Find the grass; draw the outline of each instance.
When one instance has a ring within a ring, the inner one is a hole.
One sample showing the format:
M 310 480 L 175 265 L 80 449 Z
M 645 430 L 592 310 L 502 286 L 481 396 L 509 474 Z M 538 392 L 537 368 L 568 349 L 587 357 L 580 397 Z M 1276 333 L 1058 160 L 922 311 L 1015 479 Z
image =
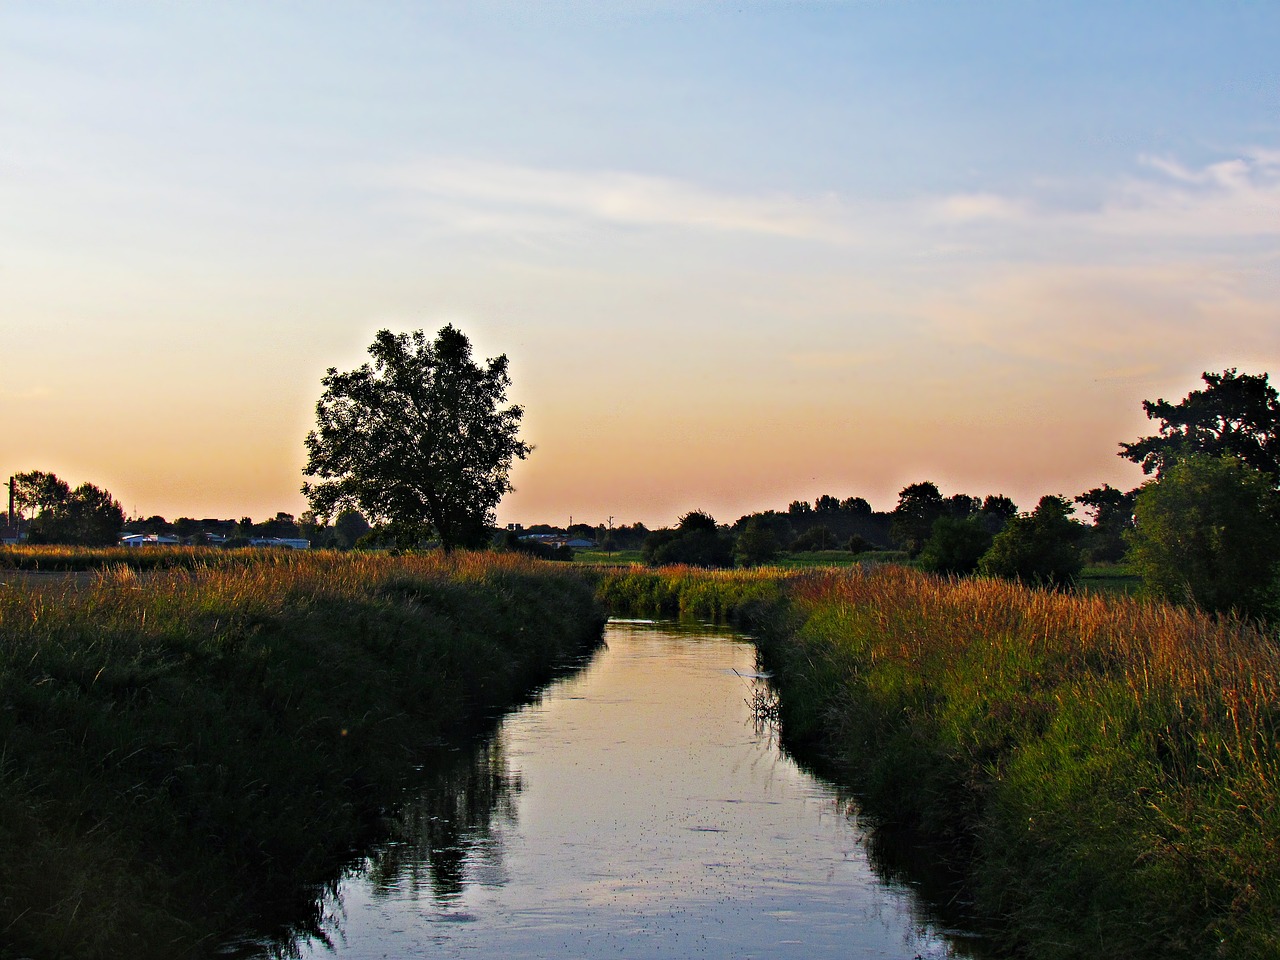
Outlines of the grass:
M 209 553 L 211 563 L 192 562 L 188 551 L 129 553 L 148 570 L 117 564 L 66 590 L 0 585 L 0 933 L 0 957 L 198 957 L 282 890 L 304 890 L 333 876 L 372 830 L 413 766 L 429 760 L 431 752 L 550 677 L 557 662 L 598 638 L 602 622 L 588 585 L 564 566 L 493 554 L 403 556 L 316 553 Z
M 686 570 L 613 575 L 600 585 L 603 599 L 633 613 L 663 613 L 688 607 L 746 621 L 776 677 L 784 734 L 789 742 L 815 744 L 832 756 L 882 829 L 926 841 L 966 877 L 966 893 L 1011 953 L 1037 957 L 1278 957 L 1280 946 L 1280 647 L 1257 626 L 1121 596 L 1053 593 L 988 579 L 949 580 L 890 565 L 868 569 L 798 572 L 770 581 L 768 572 L 708 575 Z
M 784 569 L 802 569 L 820 567 L 844 567 L 885 563 L 899 563 L 907 559 L 904 551 L 870 551 L 855 553 L 845 550 L 823 550 L 784 553 L 774 562 L 774 566 Z
M 574 551 L 574 561 L 579 563 L 595 565 L 627 565 L 638 564 L 642 562 L 641 551 L 637 549 L 633 550 L 617 550 L 611 551 L 578 549 Z
M 1084 567 L 1077 585 L 1078 590 L 1089 592 L 1128 596 L 1138 596 L 1142 589 L 1142 578 L 1126 564 L 1092 564 Z
M 134 548 L 125 547 L 23 546 L 0 546 L 0 571 L 9 570 L 40 572 L 56 572 L 97 570 L 123 566 L 139 571 L 217 566 L 236 566 L 261 554 L 259 550 L 227 551 L 204 547 L 181 547 L 175 546 Z

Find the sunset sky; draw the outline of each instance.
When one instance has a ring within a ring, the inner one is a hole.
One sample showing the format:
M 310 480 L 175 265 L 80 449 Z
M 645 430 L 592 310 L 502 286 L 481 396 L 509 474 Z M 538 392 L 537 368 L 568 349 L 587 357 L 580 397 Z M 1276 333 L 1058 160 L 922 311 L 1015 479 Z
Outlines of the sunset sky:
M 1101 483 L 1135 487 L 1142 473 L 1116 456 L 1117 444 L 1150 432 L 1140 401 L 1185 396 L 1204 370 L 1280 371 L 1280 3 L 1227 0 L 724 2 L 19 2 L 0 4 L 0 473 L 40 469 L 107 487 L 131 514 L 225 518 L 302 512 L 303 445 L 326 368 L 358 366 L 376 331 L 460 326 L 483 357 L 506 352 L 533 455 L 516 469 L 499 521 L 667 524 L 694 507 L 724 520 L 828 493 L 891 510 L 903 485 L 931 479 L 946 493 L 1006 493 L 1027 510 L 1045 492 L 1072 496 Z

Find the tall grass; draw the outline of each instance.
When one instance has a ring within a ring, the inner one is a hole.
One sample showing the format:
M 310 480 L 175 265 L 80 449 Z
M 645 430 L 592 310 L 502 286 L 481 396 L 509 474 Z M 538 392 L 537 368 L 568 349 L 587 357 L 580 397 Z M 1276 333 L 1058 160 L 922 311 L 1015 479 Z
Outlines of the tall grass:
M 783 596 L 783 583 L 796 574 L 782 569 L 761 567 L 743 570 L 710 570 L 680 565 L 654 569 L 637 565 L 629 569 L 607 569 L 597 574 L 597 596 L 610 611 L 631 615 L 693 619 L 717 622 L 759 619 L 778 609 Z
M 466 554 L 410 556 L 262 553 L 141 573 L 132 566 L 112 565 L 71 591 L 0 587 L 0 955 L 52 957 L 199 956 L 274 890 L 295 890 L 330 877 L 373 825 L 413 763 L 551 675 L 555 663 L 599 637 L 600 619 L 588 585 L 558 568 L 510 556 Z
M 1280 945 L 1280 647 L 1257 626 L 1130 598 L 1052 593 L 986 579 L 947 580 L 896 567 L 796 575 L 781 582 L 773 608 L 749 606 L 769 597 L 767 587 L 731 576 L 672 572 L 652 582 L 607 585 L 602 597 L 659 598 L 663 610 L 681 609 L 684 589 L 697 609 L 748 618 L 780 691 L 783 732 L 792 743 L 816 743 L 834 757 L 882 828 L 926 840 L 964 874 L 977 912 L 994 921 L 1009 952 L 1036 957 L 1278 957 Z
M 207 547 L 168 546 L 135 548 L 130 547 L 30 546 L 0 546 L 0 571 L 7 570 L 54 572 L 93 570 L 122 565 L 141 570 L 237 565 L 249 562 L 261 554 L 260 550 L 224 550 Z

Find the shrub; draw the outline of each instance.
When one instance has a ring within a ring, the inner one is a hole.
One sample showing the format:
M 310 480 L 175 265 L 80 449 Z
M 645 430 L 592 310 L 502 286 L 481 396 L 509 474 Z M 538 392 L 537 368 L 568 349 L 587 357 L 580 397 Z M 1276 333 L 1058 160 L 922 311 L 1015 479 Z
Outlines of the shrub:
M 993 537 L 982 517 L 976 516 L 964 519 L 943 517 L 935 521 L 931 536 L 924 546 L 919 559 L 921 567 L 927 571 L 944 574 L 961 575 L 973 573 L 978 569 L 979 561 L 991 546 Z
M 1277 613 L 1277 577 L 1280 572 L 1280 495 L 1266 474 L 1233 458 L 1195 455 L 1173 464 L 1159 481 L 1146 484 L 1138 495 L 1136 528 L 1129 535 L 1134 566 L 1142 574 L 1147 590 L 1155 596 L 1179 602 L 1192 602 L 1211 612 L 1235 611 L 1248 615 L 1259 616 Z
M 1034 584 L 1057 586 L 1069 585 L 1077 579 L 1083 566 L 1078 543 L 1084 528 L 1071 518 L 1071 506 L 1064 498 L 1046 495 L 1031 514 L 1020 515 L 1010 520 L 1003 531 L 995 537 L 989 550 L 981 558 L 978 568 L 981 573 Z

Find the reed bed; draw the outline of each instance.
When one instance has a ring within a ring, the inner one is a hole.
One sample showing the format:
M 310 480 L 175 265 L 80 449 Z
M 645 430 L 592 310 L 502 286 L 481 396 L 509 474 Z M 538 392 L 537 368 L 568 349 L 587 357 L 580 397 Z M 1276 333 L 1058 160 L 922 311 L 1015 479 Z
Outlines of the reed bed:
M 177 562 L 140 571 L 133 563 L 107 564 L 74 590 L 58 591 L 11 583 L 0 588 L 0 850 L 0 956 L 81 957 L 201 956 L 264 903 L 330 878 L 372 830 L 409 770 L 487 716 L 550 677 L 557 664 L 599 638 L 602 620 L 588 585 L 565 570 L 510 555 L 457 553 L 397 557 L 369 554 L 290 553 L 212 554 L 213 562 L 187 563 L 185 551 L 168 551 Z
M 123 565 L 140 570 L 236 565 L 249 561 L 262 550 L 224 550 L 212 547 L 187 547 L 177 546 L 135 547 L 24 546 L 0 546 L 0 571 L 13 570 L 36 572 L 57 572 L 91 570 Z
M 776 677 L 783 731 L 790 743 L 817 746 L 837 763 L 881 833 L 924 842 L 962 876 L 976 914 L 993 924 L 1001 952 L 1032 957 L 1278 957 L 1280 949 L 1280 647 L 1259 625 L 1123 597 L 1050 592 L 987 579 L 947 580 L 895 566 L 790 575 L 774 591 L 748 575 L 660 571 L 635 584 L 610 583 L 600 595 L 683 609 L 669 594 L 689 589 L 695 608 L 746 621 Z

